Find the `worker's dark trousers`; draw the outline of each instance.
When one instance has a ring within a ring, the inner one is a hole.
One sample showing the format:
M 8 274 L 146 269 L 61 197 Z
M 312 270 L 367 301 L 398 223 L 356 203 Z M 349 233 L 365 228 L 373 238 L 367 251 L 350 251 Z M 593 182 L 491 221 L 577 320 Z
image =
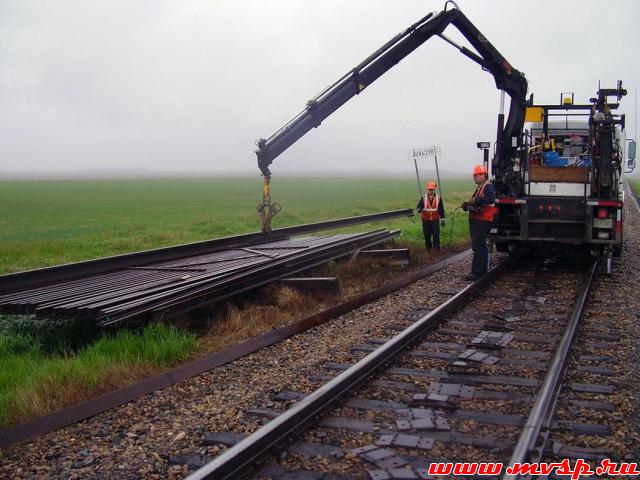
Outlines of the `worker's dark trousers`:
M 438 250 L 440 249 L 440 220 L 422 220 L 424 239 L 425 237 L 425 245 L 427 250 L 434 248 Z M 433 244 L 432 241 L 432 236 L 433 238 Z
M 474 219 L 470 219 L 469 221 L 471 241 L 473 253 L 472 270 L 472 274 L 479 276 L 484 275 L 488 269 L 488 249 L 486 243 L 487 237 L 491 228 L 492 222 Z

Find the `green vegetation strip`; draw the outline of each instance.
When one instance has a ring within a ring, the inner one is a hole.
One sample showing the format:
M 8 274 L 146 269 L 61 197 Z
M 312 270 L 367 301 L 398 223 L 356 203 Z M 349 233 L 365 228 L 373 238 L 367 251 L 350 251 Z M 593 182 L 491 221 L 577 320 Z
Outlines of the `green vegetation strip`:
M 7 273 L 227 236 L 260 231 L 255 209 L 261 198 L 261 176 L 254 178 L 227 178 L 79 181 L 0 181 L 0 273 Z M 416 205 L 418 197 L 415 179 L 301 178 L 275 178 L 272 182 L 272 197 L 284 207 L 273 223 L 274 228 L 412 207 Z M 442 183 L 445 205 L 451 222 L 451 210 L 469 197 L 474 187 L 472 179 L 444 179 Z M 385 228 L 402 230 L 402 240 L 417 244 L 423 243 L 420 218 L 384 221 Z M 468 240 L 468 217 L 460 211 L 457 216 L 450 242 L 450 222 L 442 232 L 443 244 L 461 244 Z M 361 225 L 340 231 L 357 232 L 369 230 L 375 225 Z
M 5 427 L 18 422 L 76 402 L 84 398 L 86 394 L 107 391 L 147 374 L 154 369 L 172 365 L 184 359 L 197 348 L 196 335 L 158 324 L 152 324 L 137 332 L 121 331 L 114 334 L 94 334 L 81 325 L 66 326 L 62 325 L 52 327 L 35 321 L 28 317 L 0 317 L 0 386 L 0 426 Z M 75 345 L 68 339 L 75 339 Z

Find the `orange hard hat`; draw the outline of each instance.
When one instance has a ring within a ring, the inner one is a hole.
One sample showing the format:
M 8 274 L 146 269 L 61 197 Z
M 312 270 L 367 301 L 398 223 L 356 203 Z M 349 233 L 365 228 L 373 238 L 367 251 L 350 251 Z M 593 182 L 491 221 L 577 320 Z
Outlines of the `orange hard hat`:
M 427 186 L 427 189 L 432 190 L 436 189 L 437 185 L 435 182 L 431 181 L 429 181 L 426 186 Z
M 473 175 L 483 174 L 487 174 L 488 172 L 487 168 L 485 166 L 481 165 L 476 165 L 473 169 Z

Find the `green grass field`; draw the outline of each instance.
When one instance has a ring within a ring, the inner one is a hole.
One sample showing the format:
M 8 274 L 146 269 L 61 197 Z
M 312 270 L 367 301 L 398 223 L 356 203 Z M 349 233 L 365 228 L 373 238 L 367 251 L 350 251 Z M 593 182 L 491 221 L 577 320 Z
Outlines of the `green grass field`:
M 0 182 L 0 274 L 100 257 L 232 235 L 260 230 L 255 208 L 261 199 L 261 178 L 207 178 L 172 180 L 38 181 Z M 195 335 L 152 324 L 139 332 L 122 331 L 112 335 L 96 331 L 94 327 L 81 324 L 53 324 L 35 321 L 29 317 L 0 316 L 0 428 L 37 416 L 111 389 L 184 359 L 199 348 Z M 272 183 L 272 199 L 281 203 L 284 209 L 276 218 L 273 226 L 278 227 L 410 207 L 417 204 L 416 182 L 412 180 L 344 179 L 276 179 Z M 473 181 L 444 180 L 444 202 L 449 214 L 449 222 L 442 235 L 443 243 L 464 243 L 468 237 L 466 214 L 459 214 L 454 226 L 453 241 L 449 242 L 452 210 L 471 194 Z M 374 228 L 402 229 L 402 239 L 410 243 L 423 244 L 420 218 L 413 217 L 371 225 L 354 226 L 340 231 L 363 231 Z
M 26 181 L 0 182 L 0 274 L 123 253 L 256 231 L 260 229 L 255 210 L 261 198 L 261 177 L 255 178 L 228 178 L 80 181 Z M 415 206 L 417 199 L 416 180 L 335 178 L 315 179 L 275 178 L 272 183 L 272 198 L 284 207 L 274 221 L 274 227 L 278 227 Z M 470 180 L 443 180 L 444 201 L 448 211 L 469 197 L 474 183 Z M 421 243 L 421 227 L 419 218 L 389 221 L 381 226 L 402 230 L 404 240 Z M 466 215 L 459 213 L 453 234 L 454 243 L 466 240 L 467 230 Z M 449 241 L 449 224 L 443 236 L 443 242 Z M 349 230 L 362 231 L 370 226 L 357 226 Z

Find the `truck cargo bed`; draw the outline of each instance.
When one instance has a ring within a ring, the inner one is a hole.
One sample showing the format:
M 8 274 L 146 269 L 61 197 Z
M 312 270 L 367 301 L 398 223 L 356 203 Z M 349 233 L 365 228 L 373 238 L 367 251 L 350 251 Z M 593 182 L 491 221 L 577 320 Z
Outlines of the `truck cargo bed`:
M 552 182 L 575 183 L 585 183 L 589 181 L 589 170 L 587 167 L 573 166 L 561 167 L 537 165 L 531 165 L 529 169 L 529 180 L 532 182 Z

